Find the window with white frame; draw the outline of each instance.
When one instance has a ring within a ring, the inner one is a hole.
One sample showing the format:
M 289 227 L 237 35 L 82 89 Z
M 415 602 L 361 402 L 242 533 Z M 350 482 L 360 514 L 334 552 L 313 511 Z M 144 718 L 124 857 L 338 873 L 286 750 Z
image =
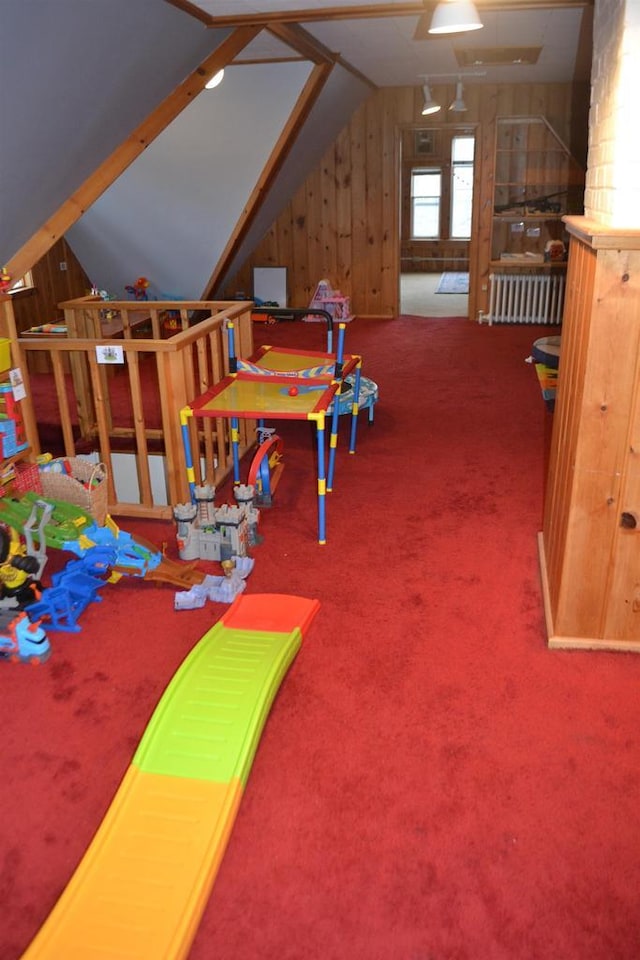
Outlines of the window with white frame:
M 28 271 L 24 276 L 12 283 L 9 280 L 9 285 L 6 291 L 8 294 L 34 287 L 31 271 Z
M 472 206 L 473 194 L 475 137 L 467 136 L 454 136 L 452 140 L 451 157 L 451 216 L 450 239 L 469 239 L 471 235 Z
M 413 239 L 437 239 L 440 235 L 440 214 L 442 187 L 442 170 L 438 167 L 415 167 L 411 172 L 411 234 Z

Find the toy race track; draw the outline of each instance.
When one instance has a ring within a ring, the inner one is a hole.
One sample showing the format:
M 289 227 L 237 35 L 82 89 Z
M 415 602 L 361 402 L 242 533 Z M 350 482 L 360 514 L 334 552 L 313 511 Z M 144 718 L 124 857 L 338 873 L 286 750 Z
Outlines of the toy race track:
M 266 594 L 240 597 L 187 656 L 161 698 L 108 812 L 61 898 L 23 956 L 23 960 L 170 960 L 187 957 L 227 844 L 261 734 L 274 697 L 318 609 L 318 601 L 291 596 Z

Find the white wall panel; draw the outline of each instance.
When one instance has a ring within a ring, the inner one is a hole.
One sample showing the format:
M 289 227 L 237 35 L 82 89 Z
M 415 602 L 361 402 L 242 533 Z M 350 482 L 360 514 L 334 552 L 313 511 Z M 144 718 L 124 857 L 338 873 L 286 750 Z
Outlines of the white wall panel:
M 223 83 L 215 90 L 203 92 L 118 179 L 67 234 L 70 243 L 94 283 L 118 298 L 125 296 L 124 286 L 144 274 L 152 284 L 150 293 L 189 298 L 199 298 L 312 69 L 307 61 L 236 66 L 227 68 Z
M 221 43 L 231 30 L 206 30 L 198 21 L 169 4 L 147 0 L 2 0 L 0 26 L 0 88 L 2 92 L 2 134 L 0 138 L 0 264 L 5 263 L 159 104 Z

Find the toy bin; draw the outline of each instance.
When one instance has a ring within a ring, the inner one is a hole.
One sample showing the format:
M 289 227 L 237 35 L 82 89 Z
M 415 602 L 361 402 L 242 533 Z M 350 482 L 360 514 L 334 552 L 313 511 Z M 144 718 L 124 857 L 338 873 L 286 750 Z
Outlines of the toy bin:
M 58 458 L 41 467 L 40 472 L 40 481 L 44 497 L 73 504 L 92 516 L 101 527 L 105 524 L 108 510 L 107 468 L 103 463 L 93 464 L 80 458 Z

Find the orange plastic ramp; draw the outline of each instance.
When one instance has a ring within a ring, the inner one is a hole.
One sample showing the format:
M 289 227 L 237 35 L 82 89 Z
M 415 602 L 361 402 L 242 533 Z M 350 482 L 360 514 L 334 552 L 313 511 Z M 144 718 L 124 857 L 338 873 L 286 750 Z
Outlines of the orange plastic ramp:
M 289 633 L 298 628 L 304 636 L 319 609 L 319 601 L 285 594 L 260 594 L 250 595 L 242 594 L 229 608 L 219 621 L 227 628 L 241 630 L 255 630 L 258 622 L 262 631 Z
M 182 960 L 189 950 L 227 844 L 259 738 L 275 694 L 319 605 L 317 601 L 282 595 L 243 595 L 197 644 L 179 668 L 157 706 L 110 809 L 69 884 L 22 960 Z
M 227 784 L 144 773 L 131 766 L 86 854 L 44 926 L 23 958 L 56 958 L 60 960 L 132 960 L 136 958 L 177 958 L 186 956 L 217 873 L 243 792 L 239 780 Z

